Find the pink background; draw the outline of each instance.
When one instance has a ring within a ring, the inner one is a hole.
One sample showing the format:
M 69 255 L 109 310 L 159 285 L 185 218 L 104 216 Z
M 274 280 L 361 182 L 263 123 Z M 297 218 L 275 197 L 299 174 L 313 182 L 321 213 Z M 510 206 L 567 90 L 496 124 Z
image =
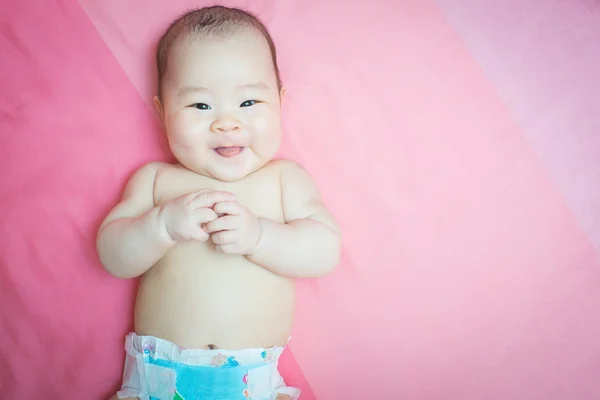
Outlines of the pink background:
M 265 0 L 225 2 L 253 10 L 266 22 L 275 38 L 288 95 L 284 108 L 286 138 L 282 154 L 300 161 L 314 176 L 344 231 L 343 265 L 329 278 L 300 283 L 298 317 L 282 369 L 289 383 L 303 388 L 303 399 L 528 400 L 600 399 L 600 118 L 600 2 L 593 0 L 368 1 Z M 204 0 L 4 1 L 0 21 L 0 167 L 3 171 L 0 225 L 0 398 L 106 398 L 118 388 L 123 360 L 123 336 L 130 328 L 135 282 L 117 280 L 101 270 L 94 249 L 94 234 L 103 216 L 116 201 L 128 176 L 145 161 L 169 157 L 150 104 L 155 89 L 151 49 L 160 32 L 175 15 Z

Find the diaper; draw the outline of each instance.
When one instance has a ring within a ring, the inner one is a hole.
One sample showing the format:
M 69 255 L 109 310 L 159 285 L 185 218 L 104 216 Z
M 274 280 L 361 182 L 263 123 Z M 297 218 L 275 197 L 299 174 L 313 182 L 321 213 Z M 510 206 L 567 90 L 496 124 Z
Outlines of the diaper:
M 119 399 L 131 397 L 149 400 L 275 400 L 278 394 L 286 394 L 296 400 L 300 397 L 300 389 L 287 387 L 278 371 L 278 360 L 285 347 L 275 347 L 260 349 L 246 349 L 235 351 L 218 349 L 212 350 L 184 349 L 177 345 L 165 340 L 150 336 L 139 336 L 131 332 L 126 338 L 126 358 L 121 389 L 117 394 Z

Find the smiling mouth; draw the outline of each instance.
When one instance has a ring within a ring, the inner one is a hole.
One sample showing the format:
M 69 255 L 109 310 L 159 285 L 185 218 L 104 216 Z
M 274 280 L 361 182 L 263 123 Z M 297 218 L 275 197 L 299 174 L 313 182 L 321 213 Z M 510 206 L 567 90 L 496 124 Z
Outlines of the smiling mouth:
M 238 146 L 232 146 L 228 147 L 218 147 L 213 149 L 216 153 L 223 157 L 233 157 L 241 153 L 244 149 L 244 147 Z

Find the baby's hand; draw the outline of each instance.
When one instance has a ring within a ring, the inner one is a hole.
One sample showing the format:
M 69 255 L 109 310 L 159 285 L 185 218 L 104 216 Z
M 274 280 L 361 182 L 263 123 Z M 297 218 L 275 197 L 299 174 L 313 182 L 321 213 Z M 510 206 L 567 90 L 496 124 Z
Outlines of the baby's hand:
M 235 201 L 227 201 L 216 204 L 212 209 L 217 213 L 219 217 L 206 225 L 206 232 L 209 233 L 217 251 L 225 254 L 246 255 L 251 254 L 259 241 L 261 234 L 261 227 L 258 218 L 248 209 Z
M 208 189 L 204 189 L 190 194 L 183 195 L 169 202 L 162 207 L 158 215 L 159 223 L 162 228 L 164 234 L 168 240 L 177 242 L 191 240 L 206 241 L 209 237 L 208 233 L 201 226 L 218 218 L 217 214 L 212 208 L 216 203 L 227 201 L 235 201 L 236 197 L 233 193 Z

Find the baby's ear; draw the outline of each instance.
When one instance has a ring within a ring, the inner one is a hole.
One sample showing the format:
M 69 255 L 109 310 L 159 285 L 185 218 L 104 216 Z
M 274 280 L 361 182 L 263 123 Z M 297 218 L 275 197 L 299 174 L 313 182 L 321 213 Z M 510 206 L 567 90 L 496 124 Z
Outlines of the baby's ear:
M 280 92 L 280 103 L 283 104 L 285 97 L 286 93 L 286 89 L 285 87 L 281 87 Z
M 163 125 L 164 127 L 164 119 L 163 106 L 158 96 L 155 96 L 153 99 L 155 107 L 159 115 L 161 122 Z

